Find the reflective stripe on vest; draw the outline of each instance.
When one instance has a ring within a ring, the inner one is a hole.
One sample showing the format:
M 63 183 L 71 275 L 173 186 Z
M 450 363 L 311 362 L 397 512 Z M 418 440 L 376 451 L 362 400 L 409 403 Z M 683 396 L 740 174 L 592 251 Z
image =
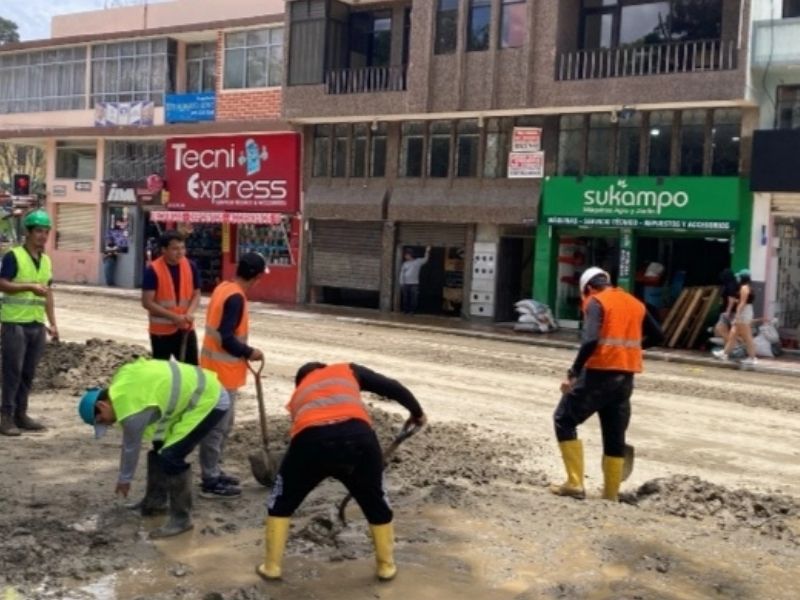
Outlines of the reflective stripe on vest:
M 597 343 L 601 345 L 612 346 L 616 346 L 628 348 L 641 348 L 641 340 L 629 340 L 618 338 L 600 338 Z
M 26 292 L 4 293 L 0 302 L 0 321 L 8 323 L 45 323 L 47 299 L 30 292 Z M 38 267 L 26 249 L 20 245 L 10 251 L 13 255 L 17 264 L 17 272 L 11 282 L 21 284 L 36 284 L 47 287 L 52 279 L 52 264 L 49 257 L 45 254 L 41 254 Z
M 157 286 L 154 297 L 154 303 L 163 308 L 177 314 L 186 314 L 191 303 L 191 299 L 194 293 L 194 281 L 192 269 L 188 259 L 182 258 L 178 266 L 180 274 L 178 296 L 175 295 L 175 287 L 169 267 L 164 258 L 160 257 L 151 264 L 157 280 Z M 155 335 L 170 335 L 177 332 L 178 328 L 173 320 L 157 315 L 149 314 L 149 332 Z
M 241 318 L 233 333 L 236 339 L 241 343 L 246 344 L 248 339 L 249 321 L 249 313 L 247 299 L 243 288 L 234 281 L 226 281 L 219 284 L 215 289 L 209 301 L 206 316 L 206 327 L 200 357 L 200 363 L 202 367 L 214 371 L 225 388 L 229 390 L 234 390 L 241 387 L 246 383 L 247 375 L 247 361 L 242 357 L 237 357 L 226 351 L 222 344 L 222 336 L 219 330 L 224 316 L 224 310 L 226 302 L 235 295 L 241 296 L 243 301 Z
M 180 398 L 182 380 L 179 366 L 176 362 L 170 361 L 169 362 L 172 379 L 169 402 L 167 407 L 164 413 L 157 423 L 155 433 L 153 437 L 153 441 L 164 441 L 164 437 L 169 423 L 173 417 Z M 200 398 L 206 390 L 206 376 L 203 370 L 198 367 L 193 367 L 196 371 L 198 379 L 196 387 L 191 396 L 188 404 L 186 410 L 191 410 L 197 407 Z

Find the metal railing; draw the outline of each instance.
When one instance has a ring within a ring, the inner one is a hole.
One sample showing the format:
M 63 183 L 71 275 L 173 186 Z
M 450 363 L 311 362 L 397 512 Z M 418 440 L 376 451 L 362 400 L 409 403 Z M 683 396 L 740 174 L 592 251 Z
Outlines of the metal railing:
M 398 65 L 396 66 L 383 66 L 328 70 L 325 80 L 327 94 L 346 94 L 407 91 L 407 65 Z
M 728 70 L 737 68 L 737 49 L 735 40 L 697 40 L 644 45 L 594 49 L 562 53 L 559 58 L 556 76 L 557 80 L 564 81 L 686 73 Z

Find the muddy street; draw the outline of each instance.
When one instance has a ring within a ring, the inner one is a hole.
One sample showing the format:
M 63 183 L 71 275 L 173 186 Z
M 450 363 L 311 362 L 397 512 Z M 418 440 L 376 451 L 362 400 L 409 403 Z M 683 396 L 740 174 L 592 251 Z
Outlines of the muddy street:
M 543 485 L 563 475 L 550 421 L 559 383 L 574 354 L 570 351 L 369 325 L 346 318 L 256 306 L 251 321 L 251 344 L 266 353 L 264 383 L 273 439 L 284 439 L 288 424 L 283 406 L 290 397 L 295 369 L 308 360 L 357 362 L 401 380 L 414 392 L 430 418 L 430 426 L 403 445 L 387 471 L 387 484 L 396 513 L 398 578 L 387 586 L 372 580 L 372 550 L 359 509 L 351 502 L 346 527 L 338 522 L 334 508 L 345 492 L 332 481 L 315 490 L 294 519 L 284 567 L 284 583 L 264 585 L 252 570 L 262 554 L 261 527 L 267 490 L 251 479 L 246 455 L 258 446 L 254 390 L 246 389 L 237 407 L 237 426 L 227 453 L 226 468 L 245 477 L 243 498 L 233 500 L 195 499 L 195 531 L 154 545 L 145 536 L 160 521 L 138 518 L 113 496 L 120 437 L 118 431 L 96 442 L 74 408 L 82 385 L 97 385 L 118 365 L 148 347 L 144 312 L 136 301 L 62 292 L 57 299 L 62 348 L 50 347 L 31 408 L 50 428 L 44 435 L 0 439 L 3 462 L 0 501 L 0 585 L 14 585 L 23 598 L 126 599 L 198 598 L 203 600 L 392 598 L 795 598 L 800 549 L 800 399 L 796 378 L 649 361 L 637 382 L 630 437 L 638 452 L 635 472 L 623 486 L 625 501 L 615 506 L 598 500 L 576 501 L 550 496 Z M 588 491 L 601 486 L 599 427 L 594 419 L 583 427 Z M 382 443 L 388 443 L 405 418 L 400 407 L 372 397 L 371 404 Z M 140 466 L 132 495 L 141 493 L 144 468 Z

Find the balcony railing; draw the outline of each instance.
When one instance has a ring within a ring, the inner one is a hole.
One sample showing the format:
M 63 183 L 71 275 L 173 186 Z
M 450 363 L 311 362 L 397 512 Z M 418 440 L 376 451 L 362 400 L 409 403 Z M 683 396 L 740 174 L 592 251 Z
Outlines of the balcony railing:
M 566 81 L 700 72 L 728 70 L 737 68 L 737 49 L 735 40 L 700 40 L 585 50 L 562 53 L 559 58 L 556 76 L 558 81 Z
M 398 65 L 396 66 L 364 67 L 360 68 L 328 70 L 326 77 L 326 90 L 328 94 L 348 94 L 382 92 L 395 92 L 407 90 L 407 65 Z

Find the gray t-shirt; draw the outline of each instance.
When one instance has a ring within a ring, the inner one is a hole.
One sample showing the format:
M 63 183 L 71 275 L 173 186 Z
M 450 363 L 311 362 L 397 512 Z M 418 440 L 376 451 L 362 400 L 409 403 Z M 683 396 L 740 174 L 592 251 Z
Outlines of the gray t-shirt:
M 400 270 L 399 283 L 402 285 L 418 285 L 421 268 L 428 262 L 428 255 L 423 258 L 420 258 L 404 261 L 401 266 Z

